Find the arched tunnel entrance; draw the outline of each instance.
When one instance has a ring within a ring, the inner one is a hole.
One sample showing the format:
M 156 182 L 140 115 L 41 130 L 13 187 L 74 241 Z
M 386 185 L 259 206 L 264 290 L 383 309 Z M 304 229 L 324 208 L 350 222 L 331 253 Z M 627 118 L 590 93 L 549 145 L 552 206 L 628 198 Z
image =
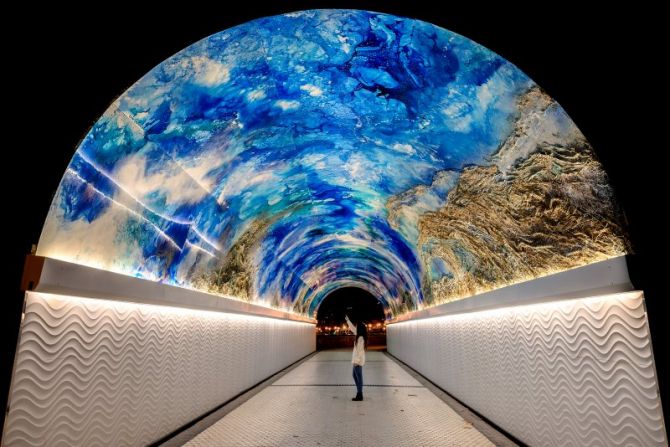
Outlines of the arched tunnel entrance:
M 255 20 L 204 38 L 159 64 L 118 97 L 82 140 L 64 174 L 47 215 L 36 252 L 26 263 L 25 302 L 3 437 L 3 445 L 143 445 L 160 443 L 264 383 L 268 386 L 194 439 L 194 444 L 245 445 L 237 439 L 270 445 L 320 444 L 335 424 L 344 436 L 366 433 L 380 445 L 401 445 L 409 435 L 421 445 L 439 445 L 457 431 L 467 445 L 486 445 L 492 438 L 468 425 L 441 395 L 447 393 L 522 442 L 531 445 L 668 445 L 642 291 L 633 289 L 625 263 L 630 246 L 615 195 L 596 153 L 564 109 L 515 65 L 465 37 L 423 21 L 358 10 L 310 10 Z M 366 352 L 354 361 L 350 352 L 315 351 L 320 329 L 322 346 L 342 335 L 343 315 L 348 312 L 386 340 L 387 351 Z M 352 372 L 364 367 L 365 401 L 351 402 Z M 362 445 L 359 438 L 346 437 L 347 445 Z M 334 414 L 341 423 L 325 424 Z
M 364 322 L 368 329 L 368 347 L 376 349 L 384 349 L 386 345 L 386 319 L 382 303 L 369 292 L 357 287 L 344 287 L 334 291 L 327 295 L 319 307 L 316 316 L 317 322 L 316 333 L 318 350 L 348 347 L 353 347 L 354 337 L 350 332 L 345 321 L 345 316 L 349 316 L 350 320 L 355 324 L 359 321 Z

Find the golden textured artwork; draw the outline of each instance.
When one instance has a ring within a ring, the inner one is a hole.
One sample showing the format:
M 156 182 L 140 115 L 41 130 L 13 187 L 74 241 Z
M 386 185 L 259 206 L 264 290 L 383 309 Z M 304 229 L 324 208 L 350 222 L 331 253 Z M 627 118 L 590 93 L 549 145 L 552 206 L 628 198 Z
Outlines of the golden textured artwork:
M 492 159 L 493 165 L 486 167 L 472 167 L 462 170 L 457 184 L 449 193 L 445 205 L 438 210 L 426 212 L 419 220 L 419 248 L 424 265 L 439 263 L 444 273 L 440 278 L 424 278 L 424 293 L 430 302 L 446 302 L 510 284 L 622 255 L 630 250 L 621 223 L 621 218 L 605 173 L 588 143 L 576 128 L 560 129 L 553 120 L 552 109 L 557 109 L 559 105 L 535 87 L 519 100 L 519 106 L 522 113 L 515 126 L 515 130 Z

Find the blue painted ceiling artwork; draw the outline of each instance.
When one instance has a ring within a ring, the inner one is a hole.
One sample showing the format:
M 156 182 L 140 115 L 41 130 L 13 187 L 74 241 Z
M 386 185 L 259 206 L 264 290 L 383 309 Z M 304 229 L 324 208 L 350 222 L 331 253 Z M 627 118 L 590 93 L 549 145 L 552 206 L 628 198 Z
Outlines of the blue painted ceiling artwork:
M 624 254 L 629 250 L 612 191 L 591 147 L 561 107 L 511 63 L 464 37 L 425 22 L 383 14 L 349 10 L 311 10 L 255 20 L 205 38 L 161 63 L 120 96 L 94 125 L 77 150 L 63 178 L 44 225 L 37 254 L 311 315 L 330 292 L 345 285 L 365 288 L 384 303 L 387 317 Z

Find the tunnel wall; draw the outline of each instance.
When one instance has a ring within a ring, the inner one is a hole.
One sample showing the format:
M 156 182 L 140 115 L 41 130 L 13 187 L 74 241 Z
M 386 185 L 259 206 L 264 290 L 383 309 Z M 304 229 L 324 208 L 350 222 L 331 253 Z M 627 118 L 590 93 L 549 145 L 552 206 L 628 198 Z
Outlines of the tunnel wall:
M 632 291 L 575 298 L 573 292 L 557 297 L 540 299 L 533 303 L 489 309 L 450 312 L 449 306 L 443 306 L 441 317 L 434 309 L 431 317 L 404 320 L 387 326 L 388 351 L 467 405 L 518 439 L 530 445 L 667 445 L 643 293 Z M 508 288 L 506 296 L 529 300 L 528 290 Z M 559 282 L 571 288 L 589 275 L 570 281 L 570 274 L 562 274 Z M 480 301 L 481 305 L 501 301 L 494 295 Z M 621 285 L 609 284 L 615 290 Z
M 109 280 L 100 284 L 103 289 L 120 282 L 137 290 L 160 288 L 166 300 L 174 288 L 129 277 L 117 278 L 113 274 L 61 263 L 58 267 L 67 267 L 58 284 L 42 281 L 36 288 L 51 291 L 60 289 L 62 293 L 27 292 L 4 432 L 4 445 L 145 445 L 160 439 L 315 350 L 315 326 L 308 322 L 219 310 L 168 306 L 125 301 L 121 293 L 107 299 L 73 296 L 65 292 L 63 278 L 85 275 L 106 276 Z M 181 289 L 173 293 L 183 295 L 196 294 L 194 302 L 205 294 Z M 273 313 L 270 309 L 255 309 L 260 313 Z M 229 303 L 230 309 L 245 303 Z M 137 302 L 136 291 L 130 299 Z

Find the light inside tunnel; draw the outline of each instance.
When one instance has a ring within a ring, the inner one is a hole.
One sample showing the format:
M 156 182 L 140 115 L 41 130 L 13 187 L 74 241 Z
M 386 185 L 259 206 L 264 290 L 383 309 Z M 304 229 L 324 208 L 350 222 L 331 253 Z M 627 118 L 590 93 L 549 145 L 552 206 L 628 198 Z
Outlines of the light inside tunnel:
M 259 19 L 207 37 L 161 63 L 117 99 L 83 139 L 62 180 L 47 217 L 38 248 L 41 255 L 313 315 L 324 297 L 339 287 L 358 286 L 380 298 L 390 316 L 625 254 L 628 248 L 612 191 L 591 147 L 561 107 L 510 62 L 462 36 L 421 21 L 362 11 L 316 10 Z

